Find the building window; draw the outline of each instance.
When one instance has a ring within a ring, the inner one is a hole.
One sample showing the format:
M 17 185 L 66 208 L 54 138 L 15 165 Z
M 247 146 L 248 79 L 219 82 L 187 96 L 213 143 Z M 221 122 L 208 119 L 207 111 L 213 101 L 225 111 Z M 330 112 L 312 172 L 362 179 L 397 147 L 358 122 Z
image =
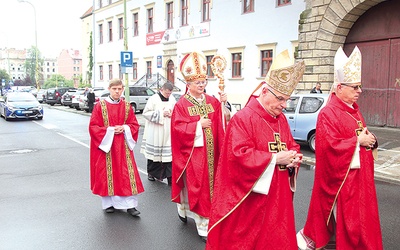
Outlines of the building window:
M 181 0 L 181 26 L 187 26 L 188 24 L 188 5 L 187 0 Z
M 102 0 L 98 0 L 98 4 L 99 8 L 102 8 Z
M 112 65 L 108 65 L 109 73 L 109 80 L 113 79 L 113 76 Z
M 112 0 L 108 0 L 108 4 L 111 5 L 112 4 Z
M 243 0 L 243 13 L 247 13 L 254 12 L 254 0 Z
M 240 53 L 232 53 L 232 78 L 241 78 L 241 66 L 242 54 Z
M 150 79 L 152 76 L 152 62 L 150 61 L 146 61 L 146 66 L 147 70 L 146 74 L 148 79 Z
M 213 57 L 213 55 L 208 55 L 206 56 L 207 66 L 207 77 L 210 78 L 214 78 L 214 74 L 211 68 L 211 61 Z
M 132 71 L 133 75 L 133 80 L 136 80 L 137 78 L 137 63 L 135 62 L 133 62 L 133 73 Z
M 147 26 L 148 26 L 147 33 L 153 33 L 153 8 L 151 8 L 147 10 L 147 21 L 148 19 Z
M 137 36 L 139 35 L 138 18 L 138 13 L 134 13 L 133 16 L 133 36 Z
M 169 2 L 171 3 L 166 3 L 167 17 L 167 29 L 173 29 L 173 2 Z
M 119 18 L 118 20 L 119 26 L 119 39 L 121 39 L 121 41 L 124 37 L 124 29 L 123 18 Z
M 103 72 L 104 74 L 103 70 L 103 66 L 99 66 L 99 76 L 100 80 L 104 80 L 104 75 Z
M 122 71 L 121 64 L 118 65 L 119 69 L 119 79 L 123 79 L 123 75 Z
M 202 0 L 202 22 L 210 21 L 210 1 L 212 0 Z
M 269 70 L 273 60 L 273 51 L 271 50 L 262 50 L 261 53 L 261 76 L 264 77 L 266 76 Z
M 291 3 L 291 0 L 278 0 L 277 3 L 278 6 L 281 6 L 286 5 Z
M 99 24 L 99 44 L 103 44 L 103 25 L 101 24 Z
M 108 41 L 111 42 L 113 41 L 112 26 L 112 21 L 109 21 L 108 24 Z

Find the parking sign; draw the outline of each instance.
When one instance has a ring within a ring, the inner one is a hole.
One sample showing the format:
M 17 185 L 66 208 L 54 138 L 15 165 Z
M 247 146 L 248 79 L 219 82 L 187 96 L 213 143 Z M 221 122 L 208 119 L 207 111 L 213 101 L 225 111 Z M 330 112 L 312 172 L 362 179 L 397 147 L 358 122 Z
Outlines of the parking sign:
M 121 67 L 133 67 L 133 53 L 129 51 L 121 51 Z

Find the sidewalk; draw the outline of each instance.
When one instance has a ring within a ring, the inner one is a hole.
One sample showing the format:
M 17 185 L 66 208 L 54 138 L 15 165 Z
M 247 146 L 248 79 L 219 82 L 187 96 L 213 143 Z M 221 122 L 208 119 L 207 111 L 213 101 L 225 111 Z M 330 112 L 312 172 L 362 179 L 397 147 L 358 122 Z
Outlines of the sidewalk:
M 375 161 L 375 179 L 393 183 L 400 184 L 400 128 L 374 127 L 368 127 L 369 130 L 377 136 L 379 145 L 378 150 L 378 160 Z M 49 106 L 49 108 L 53 108 L 69 112 L 79 113 L 80 114 L 90 116 L 91 114 L 83 111 L 79 111 L 66 107 L 55 105 L 57 106 Z M 303 162 L 310 165 L 315 165 L 315 157 L 304 157 Z M 141 127 L 145 125 L 145 119 L 142 114 L 135 114 Z

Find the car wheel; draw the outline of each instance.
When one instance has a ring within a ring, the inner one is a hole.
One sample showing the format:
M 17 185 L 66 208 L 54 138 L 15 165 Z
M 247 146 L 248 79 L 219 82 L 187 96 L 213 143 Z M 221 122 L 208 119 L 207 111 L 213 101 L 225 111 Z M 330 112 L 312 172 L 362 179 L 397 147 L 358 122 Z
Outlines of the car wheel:
M 309 146 L 312 151 L 315 152 L 315 131 L 310 137 L 308 141 Z
M 136 113 L 136 104 L 135 103 L 131 103 L 131 107 L 132 107 L 134 113 Z
M 42 117 L 38 117 L 38 120 L 42 120 L 44 118 Z
M 56 104 L 54 103 L 50 103 L 50 106 L 54 106 Z

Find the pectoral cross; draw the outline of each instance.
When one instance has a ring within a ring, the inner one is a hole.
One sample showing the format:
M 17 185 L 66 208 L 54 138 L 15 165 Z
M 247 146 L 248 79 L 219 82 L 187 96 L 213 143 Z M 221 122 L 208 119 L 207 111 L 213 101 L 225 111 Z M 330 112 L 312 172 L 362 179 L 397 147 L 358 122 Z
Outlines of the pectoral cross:
M 287 148 L 286 143 L 281 142 L 280 135 L 279 133 L 274 133 L 274 136 L 275 142 L 270 142 L 268 143 L 269 147 L 269 151 L 272 152 L 277 152 L 275 153 L 285 150 Z M 286 166 L 284 165 L 278 165 L 279 169 L 282 170 L 286 170 Z
M 363 130 L 364 129 L 363 125 L 361 121 L 357 121 L 358 127 L 355 131 L 357 136 L 359 136 Z
M 269 147 L 269 151 L 272 152 L 279 152 L 286 149 L 286 143 L 282 143 L 280 139 L 280 134 L 278 133 L 274 133 L 275 142 L 270 142 L 268 143 Z

